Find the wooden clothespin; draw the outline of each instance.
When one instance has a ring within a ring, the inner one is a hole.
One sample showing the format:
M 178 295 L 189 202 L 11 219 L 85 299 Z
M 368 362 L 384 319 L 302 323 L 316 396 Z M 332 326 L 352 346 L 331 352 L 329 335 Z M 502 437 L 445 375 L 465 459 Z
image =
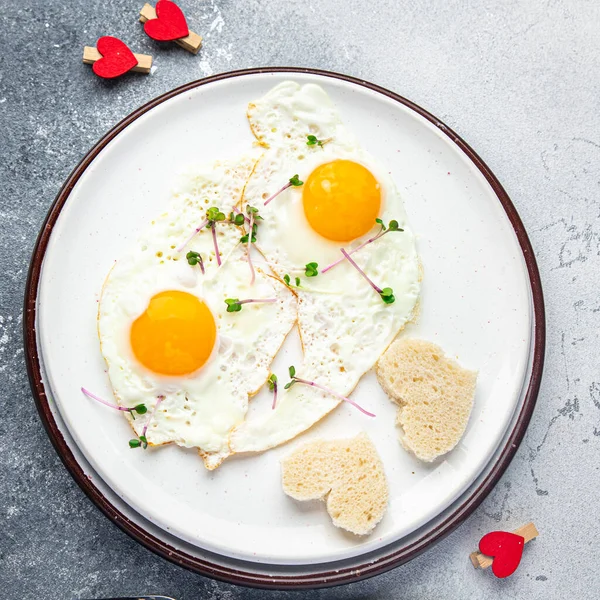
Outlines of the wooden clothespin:
M 511 532 L 496 531 L 486 534 L 480 541 L 479 550 L 471 553 L 470 558 L 474 568 L 485 569 L 492 566 L 492 570 L 496 576 L 501 578 L 506 577 L 513 573 L 520 563 L 524 544 L 536 538 L 539 534 L 533 523 L 529 523 Z
M 144 24 L 144 29 L 147 35 L 153 39 L 159 41 L 173 41 L 191 53 L 197 54 L 201 47 L 202 43 L 202 38 L 197 34 L 189 30 L 187 24 L 184 14 L 178 6 L 170 0 L 159 0 L 156 5 L 156 9 L 149 4 L 145 4 L 140 12 L 140 22 Z
M 109 79 L 118 77 L 129 71 L 133 71 L 147 74 L 150 73 L 152 62 L 152 56 L 141 54 L 134 54 L 125 43 L 115 37 L 109 36 L 102 36 L 97 42 L 96 47 L 84 46 L 83 61 L 86 64 L 92 64 L 94 73 L 100 77 Z

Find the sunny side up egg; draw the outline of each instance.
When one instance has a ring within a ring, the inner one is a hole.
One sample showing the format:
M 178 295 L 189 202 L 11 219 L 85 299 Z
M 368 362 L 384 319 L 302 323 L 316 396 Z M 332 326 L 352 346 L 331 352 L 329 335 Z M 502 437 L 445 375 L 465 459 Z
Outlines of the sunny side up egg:
M 212 230 L 204 228 L 186 242 L 204 220 L 208 208 L 217 206 L 227 214 L 240 200 L 244 186 L 256 162 L 256 157 L 250 157 L 208 165 L 183 179 L 165 212 L 153 221 L 129 254 L 117 261 L 106 279 L 99 304 L 98 327 L 102 353 L 108 366 L 108 374 L 115 397 L 121 406 L 130 407 L 144 403 L 149 411 L 133 419 L 124 412 L 138 437 L 147 426 L 146 437 L 151 446 L 173 442 L 181 446 L 198 448 L 208 469 L 216 468 L 230 452 L 228 441 L 231 430 L 244 420 L 249 397 L 257 392 L 267 379 L 272 360 L 296 319 L 296 298 L 282 283 L 258 269 L 252 287 L 244 248 L 239 242 L 242 231 L 232 223 L 220 222 L 214 227 L 222 266 L 217 264 Z M 245 304 L 240 312 L 229 313 L 225 302 L 227 298 L 248 299 L 267 299 L 273 302 Z M 185 257 L 192 250 L 203 258 L 204 275 L 199 264 L 190 265 Z
M 407 220 L 402 199 L 388 171 L 363 148 L 345 127 L 334 104 L 322 88 L 313 84 L 301 86 L 293 82 L 284 82 L 250 105 L 248 115 L 252 132 L 266 150 L 254 169 L 244 193 L 244 202 L 260 208 L 264 220 L 260 226 L 256 245 L 279 278 L 289 275 L 292 286 L 298 276 L 301 285 L 293 290 L 298 294 L 298 325 L 304 353 L 303 364 L 296 367 L 297 376 L 327 387 L 344 396 L 350 395 L 363 374 L 369 370 L 413 315 L 420 292 L 420 266 L 413 234 Z M 281 444 L 306 430 L 336 407 L 341 400 L 330 394 L 304 385 L 295 385 L 282 394 L 275 410 L 244 422 L 232 432 L 230 446 L 236 452 L 259 451 Z M 342 254 L 341 247 L 350 253 L 382 231 L 375 219 L 381 219 L 387 226 L 394 219 L 402 231 L 391 231 L 353 253 L 351 257 L 379 289 L 392 288 L 395 301 L 388 304 Z M 272 195 L 280 189 L 296 174 L 303 185 L 292 185 L 271 199 Z M 319 275 L 306 277 L 306 263 L 318 263 Z M 309 134 L 319 141 L 311 145 L 307 144 Z M 376 413 L 376 405 L 363 407 Z M 324 268 L 343 259 L 324 273 Z

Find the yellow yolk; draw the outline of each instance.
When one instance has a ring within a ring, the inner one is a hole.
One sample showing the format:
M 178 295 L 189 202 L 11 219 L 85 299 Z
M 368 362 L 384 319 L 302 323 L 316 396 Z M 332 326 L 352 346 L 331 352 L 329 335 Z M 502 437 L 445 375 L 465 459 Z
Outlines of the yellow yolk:
M 134 321 L 130 333 L 130 342 L 134 355 L 148 369 L 156 373 L 166 375 L 183 375 L 190 374 L 202 367 L 211 355 L 216 339 L 216 324 L 213 316 L 206 304 L 193 295 L 185 292 L 171 290 L 162 292 L 152 297 L 144 313 Z
M 379 213 L 381 202 L 380 185 L 370 171 L 358 163 L 347 160 L 336 160 L 320 165 L 310 174 L 303 186 L 303 203 L 305 215 L 312 229 L 327 239 L 335 241 L 351 241 L 367 233 L 374 225 Z

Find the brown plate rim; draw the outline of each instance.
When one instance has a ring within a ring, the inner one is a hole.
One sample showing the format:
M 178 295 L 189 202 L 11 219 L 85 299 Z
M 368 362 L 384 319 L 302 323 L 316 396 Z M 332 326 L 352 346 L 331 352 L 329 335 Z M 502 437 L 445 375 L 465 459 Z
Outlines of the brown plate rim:
M 53 202 L 36 241 L 30 264 L 25 292 L 23 320 L 26 364 L 32 391 L 40 417 L 54 447 L 67 469 L 80 487 L 98 508 L 113 522 L 142 545 L 168 560 L 203 575 L 230 583 L 268 589 L 303 589 L 333 586 L 353 582 L 380 574 L 409 561 L 453 531 L 473 512 L 491 491 L 510 463 L 524 435 L 535 406 L 540 387 L 544 362 L 546 329 L 544 301 L 540 275 L 531 244 L 523 224 L 511 200 L 494 174 L 474 150 L 451 129 L 430 113 L 406 98 L 375 84 L 347 75 L 318 69 L 287 67 L 261 67 L 221 73 L 185 84 L 161 95 L 131 113 L 104 135 L 86 155 L 69 176 Z M 42 380 L 42 371 L 38 353 L 35 327 L 38 288 L 44 255 L 54 226 L 60 213 L 76 183 L 94 159 L 109 142 L 141 116 L 170 98 L 207 84 L 241 76 L 273 73 L 293 73 L 323 76 L 355 84 L 383 95 L 411 109 L 423 117 L 448 137 L 462 150 L 490 184 L 503 207 L 513 227 L 524 257 L 531 286 L 534 314 L 532 366 L 524 402 L 497 460 L 485 478 L 449 515 L 445 520 L 410 544 L 390 550 L 385 555 L 357 566 L 333 569 L 332 565 L 323 565 L 319 572 L 294 575 L 271 574 L 267 575 L 219 564 L 194 556 L 172 546 L 147 531 L 118 510 L 86 474 L 69 447 L 59 428 L 51 410 Z

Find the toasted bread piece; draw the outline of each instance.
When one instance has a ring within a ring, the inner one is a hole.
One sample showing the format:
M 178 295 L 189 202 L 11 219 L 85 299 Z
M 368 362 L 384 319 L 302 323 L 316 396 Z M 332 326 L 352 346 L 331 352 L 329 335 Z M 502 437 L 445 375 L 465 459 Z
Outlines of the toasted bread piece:
M 334 440 L 319 440 L 300 447 L 282 461 L 282 481 L 284 493 L 299 501 L 322 499 L 326 501 L 327 510 L 332 519 L 334 525 L 357 535 L 367 535 L 381 521 L 387 507 L 388 497 L 388 487 L 382 464 L 376 449 L 366 434 L 362 433 L 353 438 Z
M 463 368 L 454 360 L 445 356 L 443 350 L 434 344 L 422 340 L 401 338 L 395 341 L 380 358 L 376 366 L 377 377 L 382 388 L 399 406 L 396 422 L 403 430 L 400 440 L 404 448 L 412 452 L 422 461 L 430 462 L 453 449 L 464 433 L 473 405 L 477 373 Z

